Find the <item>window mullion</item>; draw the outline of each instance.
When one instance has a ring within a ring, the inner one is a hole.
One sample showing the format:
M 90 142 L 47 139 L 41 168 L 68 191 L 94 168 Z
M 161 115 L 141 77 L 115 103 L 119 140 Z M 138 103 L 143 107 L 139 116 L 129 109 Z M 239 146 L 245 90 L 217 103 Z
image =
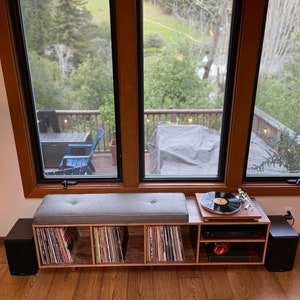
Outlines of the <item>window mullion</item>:
M 239 43 L 234 92 L 233 95 L 233 103 L 231 117 L 231 124 L 229 137 L 227 161 L 227 165 L 225 177 L 226 187 L 235 189 L 243 184 L 244 167 L 246 159 L 247 148 L 250 129 L 253 105 L 253 94 L 255 86 L 258 61 L 262 36 L 265 10 L 265 1 L 255 0 L 245 0 L 242 12 L 242 19 Z
M 131 0 L 129 1 L 116 1 L 116 20 L 117 40 L 118 62 L 119 93 L 120 109 L 121 146 L 122 160 L 122 180 L 125 187 L 137 187 L 139 179 L 138 154 L 138 111 L 137 64 L 137 56 L 136 43 L 137 39 L 136 28 L 136 15 L 135 0 Z M 123 14 L 125 10 L 127 14 Z

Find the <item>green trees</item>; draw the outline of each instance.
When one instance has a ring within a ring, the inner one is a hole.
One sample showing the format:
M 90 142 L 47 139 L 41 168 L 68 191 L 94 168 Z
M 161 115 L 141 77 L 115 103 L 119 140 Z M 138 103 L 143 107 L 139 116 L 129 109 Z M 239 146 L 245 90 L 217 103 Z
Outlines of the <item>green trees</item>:
M 38 55 L 34 52 L 32 52 L 29 57 L 31 64 L 31 74 L 35 96 L 38 100 L 36 103 L 36 109 L 51 109 L 55 108 L 58 109 L 63 108 L 63 104 L 59 102 L 61 90 L 59 85 L 60 81 L 60 71 L 57 65 L 41 56 Z
M 300 110 L 300 100 L 299 102 L 300 87 L 299 82 L 300 78 L 299 73 L 298 77 L 293 78 L 289 78 L 274 76 L 271 78 L 261 77 L 258 86 L 257 92 L 256 103 L 257 107 L 283 124 L 289 128 L 295 131 L 300 131 L 300 122 L 298 114 Z
M 113 106 L 113 84 L 111 42 L 109 20 L 109 12 L 97 22 L 92 18 L 96 12 L 86 10 L 86 0 L 21 0 L 22 10 L 31 71 L 35 93 L 36 107 L 40 109 L 97 109 L 101 106 Z M 230 8 L 233 1 L 205 0 L 190 1 L 178 0 L 155 0 L 151 8 L 160 6 L 161 20 L 156 18 L 153 22 L 153 26 L 145 34 L 144 53 L 144 92 L 145 108 L 221 108 L 224 89 L 224 73 L 221 81 L 219 78 L 211 79 L 211 63 L 227 51 L 231 15 Z M 285 67 L 271 76 L 265 70 L 266 76 L 258 83 L 257 106 L 293 130 L 299 129 L 298 112 L 300 108 L 299 94 L 300 80 L 298 47 L 294 39 L 293 46 L 289 43 L 289 52 L 284 52 L 286 58 L 291 52 L 294 56 L 284 62 Z M 294 12 L 292 26 L 287 26 L 296 38 L 300 33 L 296 23 L 299 14 Z M 201 76 L 197 72 L 201 66 L 204 71 Z M 272 34 L 266 33 L 268 37 L 276 37 L 276 32 Z M 285 1 L 284 6 L 292 6 L 290 2 Z M 274 45 L 288 45 L 274 41 Z M 274 21 L 280 17 L 274 14 Z M 286 40 L 292 34 L 285 34 Z M 280 4 L 282 0 L 275 1 Z M 172 18 L 172 22 L 166 18 Z M 207 60 L 203 61 L 204 56 Z
M 231 1 L 224 0 L 220 1 L 212 0 L 191 1 L 175 0 L 149 1 L 159 5 L 165 19 L 165 23 L 153 16 L 156 27 L 155 35 L 149 31 L 145 32 L 144 53 L 144 98 L 145 108 L 183 108 L 187 109 L 216 108 L 222 108 L 225 85 L 226 61 L 226 56 L 228 52 L 228 45 L 231 10 Z M 217 57 L 222 65 L 218 69 L 218 75 L 211 76 L 211 69 Z M 147 29 L 149 22 L 148 15 L 145 21 Z M 164 34 L 159 36 L 158 26 Z M 153 49 L 157 43 L 158 52 Z M 158 35 L 160 38 L 159 43 L 156 42 Z M 203 73 L 197 72 L 202 67 Z M 166 16 L 171 16 L 169 21 Z M 166 34 L 169 29 L 170 35 Z M 174 24 L 171 28 L 169 24 Z
M 187 59 L 184 56 L 177 54 L 174 50 L 170 56 L 170 49 L 168 49 L 146 60 L 144 93 L 145 109 L 160 109 L 165 108 L 169 109 L 194 108 L 208 108 L 214 106 L 215 103 L 210 103 L 208 95 L 213 91 L 214 84 L 207 80 L 201 80 L 195 71 L 194 65 Z
M 300 73 L 299 69 L 300 57 L 299 39 L 300 33 L 300 5 L 299 1 L 272 0 L 274 1 L 269 1 L 263 48 L 261 57 L 260 72 L 256 100 L 256 105 L 265 112 L 294 131 L 299 131 L 300 127 L 300 123 L 298 115 L 300 108 L 299 94 L 300 90 Z
M 98 109 L 103 103 L 109 101 L 113 107 L 113 87 L 111 41 L 109 24 L 104 21 L 98 27 L 93 21 L 92 14 L 85 8 L 86 2 L 82 0 L 23 0 L 21 2 L 30 68 L 34 90 L 37 109 Z
M 24 26 L 26 33 L 26 41 L 30 52 L 35 52 L 42 57 L 45 53 L 45 49 L 50 45 L 53 38 L 51 30 L 49 30 L 53 25 L 54 20 L 51 13 L 54 9 L 54 2 L 50 0 L 51 1 L 37 0 L 32 0 L 30 1 L 26 0 L 21 2 L 22 14 L 24 22 Z
M 55 36 L 54 38 L 55 44 L 63 45 L 70 49 L 72 53 L 72 62 L 75 68 L 84 61 L 88 54 L 93 54 L 94 47 L 93 46 L 93 40 L 96 36 L 96 26 L 92 22 L 92 16 L 90 12 L 86 10 L 85 6 L 86 2 L 83 0 L 59 0 L 55 10 L 55 21 L 53 29 Z
M 70 82 L 68 91 L 65 95 L 73 109 L 79 109 L 79 110 L 100 108 L 110 100 L 113 107 L 113 84 L 112 67 L 110 63 L 105 63 L 102 57 L 99 55 L 94 57 L 87 57 L 83 63 L 79 65 L 77 69 L 72 72 L 69 82 Z
M 300 172 L 300 151 L 299 136 L 299 132 L 292 133 L 286 130 L 281 130 L 279 133 L 280 138 L 277 136 L 270 136 L 268 141 L 270 146 L 273 150 L 268 152 L 268 157 L 263 157 L 261 163 L 257 165 L 253 165 L 251 168 L 256 171 L 263 172 L 267 166 L 279 167 L 283 167 L 290 173 L 294 173 L 296 174 Z

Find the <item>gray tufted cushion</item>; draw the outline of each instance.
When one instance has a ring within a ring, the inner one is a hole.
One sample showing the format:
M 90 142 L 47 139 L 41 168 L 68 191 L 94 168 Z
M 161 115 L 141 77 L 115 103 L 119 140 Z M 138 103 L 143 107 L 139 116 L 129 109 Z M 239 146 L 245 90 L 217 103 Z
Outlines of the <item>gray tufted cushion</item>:
M 49 195 L 45 196 L 35 213 L 33 222 L 36 224 L 95 224 L 138 223 L 152 223 L 184 222 L 188 222 L 188 213 L 184 194 L 180 193 L 132 193 L 126 194 L 112 193 L 110 194 L 79 194 Z

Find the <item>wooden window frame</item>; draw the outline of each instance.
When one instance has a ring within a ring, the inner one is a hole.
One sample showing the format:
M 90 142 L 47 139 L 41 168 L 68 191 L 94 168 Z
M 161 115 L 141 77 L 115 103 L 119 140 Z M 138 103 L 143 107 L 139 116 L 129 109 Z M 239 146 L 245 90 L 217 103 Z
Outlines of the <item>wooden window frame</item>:
M 7 3 L 12 0 L 0 0 L 0 32 L 1 40 L 0 55 L 9 107 L 11 116 L 24 193 L 26 198 L 40 198 L 47 194 L 56 193 L 97 193 L 120 192 L 183 192 L 187 195 L 192 195 L 196 192 L 218 191 L 235 192 L 240 187 L 251 195 L 299 195 L 298 186 L 279 181 L 243 182 L 244 168 L 247 152 L 248 134 L 252 118 L 253 102 L 264 23 L 266 4 L 267 0 L 243 0 L 237 53 L 236 74 L 233 82 L 234 86 L 228 145 L 226 161 L 225 177 L 223 182 L 204 181 L 168 182 L 139 182 L 139 149 L 138 94 L 136 8 L 136 0 L 116 0 L 116 22 L 118 53 L 119 97 L 120 103 L 120 125 L 122 140 L 122 182 L 81 182 L 64 190 L 60 183 L 38 183 L 33 160 L 33 149 L 30 140 L 30 133 L 21 85 L 20 68 L 17 63 L 16 54 L 8 12 Z

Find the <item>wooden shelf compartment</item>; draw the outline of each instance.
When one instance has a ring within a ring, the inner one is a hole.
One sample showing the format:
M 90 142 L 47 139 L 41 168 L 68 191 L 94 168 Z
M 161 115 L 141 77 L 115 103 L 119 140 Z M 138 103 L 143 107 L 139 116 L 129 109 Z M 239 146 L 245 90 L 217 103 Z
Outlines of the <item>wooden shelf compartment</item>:
M 145 228 L 145 261 L 147 265 L 174 264 L 195 264 L 197 255 L 197 231 L 198 225 L 192 225 L 180 224 L 160 225 L 147 225 Z M 196 230 L 191 230 L 191 227 L 196 228 Z
M 255 223 L 247 224 L 237 224 L 227 223 L 217 224 L 210 222 L 213 224 L 201 225 L 201 229 L 200 240 L 202 242 L 213 242 L 217 241 L 222 242 L 248 241 L 259 242 L 265 241 L 266 237 L 267 237 L 268 227 L 266 224 L 259 224 Z
M 125 264 L 141 265 L 144 264 L 144 226 L 142 225 L 136 225 L 132 226 L 128 226 L 128 238 L 127 245 L 125 253 Z
M 33 225 L 33 232 L 36 243 L 36 247 L 39 267 L 45 267 L 54 266 L 56 267 L 90 265 L 93 263 L 92 258 L 91 245 L 90 241 L 89 226 L 77 226 L 63 225 L 39 225 L 37 226 Z
M 224 255 L 212 255 L 214 243 L 201 243 L 200 246 L 199 260 L 199 264 L 224 264 L 228 265 L 233 264 L 255 264 L 255 265 L 264 263 L 264 258 L 265 244 L 264 242 L 252 243 L 254 242 L 248 243 L 243 243 L 235 242 L 237 243 L 232 243 L 232 247 L 238 247 L 235 249 L 241 249 L 241 252 L 238 251 L 229 255 L 224 254 Z
M 110 264 L 114 263 L 118 264 L 120 263 L 124 263 L 125 259 L 125 254 L 127 246 L 128 238 L 128 226 L 109 226 L 103 225 L 101 226 L 91 226 L 91 233 L 93 249 L 93 260 L 95 264 Z

